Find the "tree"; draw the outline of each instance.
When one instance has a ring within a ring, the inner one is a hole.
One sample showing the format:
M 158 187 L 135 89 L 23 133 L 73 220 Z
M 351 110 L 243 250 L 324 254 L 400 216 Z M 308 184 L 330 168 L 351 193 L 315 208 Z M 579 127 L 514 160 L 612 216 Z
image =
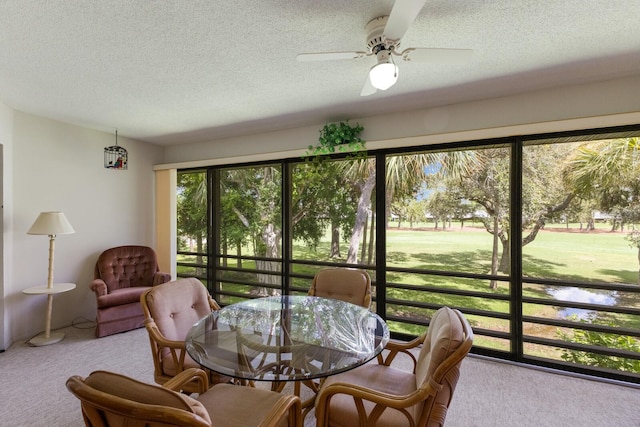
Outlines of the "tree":
M 442 189 L 439 189 L 432 192 L 428 197 L 425 204 L 425 209 L 433 216 L 435 223 L 435 228 L 438 229 L 438 221 L 442 222 L 443 229 L 446 228 L 446 221 L 450 221 L 455 215 L 456 207 L 462 202 L 455 194 Z
M 612 333 L 607 333 L 597 332 L 580 329 L 574 329 L 573 334 L 569 334 L 561 331 L 557 332 L 558 336 L 565 341 L 570 342 L 589 345 L 603 348 L 627 350 L 636 353 L 640 352 L 640 341 L 634 337 Z M 631 359 L 615 356 L 610 356 L 588 351 L 568 349 L 563 349 L 561 356 L 564 361 L 590 366 L 595 366 L 620 371 L 632 372 L 635 373 L 640 372 L 640 360 Z M 574 315 L 571 320 L 589 324 L 593 322 L 594 318 L 593 316 L 587 319 L 579 319 Z M 604 323 L 608 326 L 619 327 L 618 323 L 611 321 Z
M 457 163 L 464 162 L 465 166 L 442 168 L 438 170 L 431 179 L 433 185 L 434 180 L 462 204 L 470 202 L 481 208 L 487 214 L 478 218 L 493 238 L 492 247 L 491 274 L 495 275 L 499 272 L 510 273 L 510 242 L 512 230 L 510 230 L 510 153 L 507 147 L 493 147 L 466 151 L 464 155 L 457 154 L 458 158 Z M 527 146 L 523 154 L 522 217 L 522 247 L 534 241 L 540 229 L 544 227 L 547 220 L 565 210 L 571 203 L 575 196 L 563 178 L 561 171 L 563 160 L 571 151 L 571 146 L 567 144 L 554 144 L 550 145 Z M 491 281 L 491 288 L 496 289 L 497 281 Z M 454 153 L 443 153 L 443 156 L 450 156 Z
M 292 197 L 292 214 L 293 232 L 296 239 L 301 239 L 312 247 L 316 247 L 328 225 L 331 229 L 330 258 L 340 258 L 340 230 L 351 230 L 354 221 L 357 195 L 354 188 L 349 182 L 344 173 L 348 162 L 343 160 L 328 160 L 321 162 L 308 162 L 294 166 Z

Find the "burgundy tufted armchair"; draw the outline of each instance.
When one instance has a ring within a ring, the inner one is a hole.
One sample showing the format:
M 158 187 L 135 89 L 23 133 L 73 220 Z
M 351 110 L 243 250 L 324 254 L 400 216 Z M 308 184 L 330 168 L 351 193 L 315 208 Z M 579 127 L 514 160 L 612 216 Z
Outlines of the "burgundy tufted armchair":
M 153 286 L 167 282 L 171 280 L 170 274 L 160 272 L 155 251 L 151 247 L 130 245 L 111 248 L 103 252 L 99 257 L 96 263 L 94 273 L 94 280 L 91 285 L 91 289 L 95 292 L 97 299 L 96 336 L 100 337 L 139 328 L 144 326 L 144 317 L 140 302 L 140 295 L 146 290 Z

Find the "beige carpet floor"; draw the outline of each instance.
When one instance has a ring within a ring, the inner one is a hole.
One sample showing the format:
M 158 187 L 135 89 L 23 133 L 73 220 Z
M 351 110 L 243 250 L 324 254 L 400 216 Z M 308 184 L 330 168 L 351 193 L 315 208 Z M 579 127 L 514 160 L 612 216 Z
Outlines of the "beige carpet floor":
M 461 377 L 447 416 L 447 427 L 565 427 L 569 426 L 584 427 L 640 427 L 640 388 L 573 377 L 476 357 L 468 357 L 463 364 Z M 66 389 L 65 380 L 72 375 L 86 376 L 94 370 L 112 370 L 153 384 L 153 372 L 150 350 L 146 330 L 140 329 L 99 339 L 93 338 L 94 330 L 90 323 L 62 329 L 66 336 L 60 343 L 44 347 L 31 347 L 23 343 L 16 343 L 0 355 L 0 427 L 40 426 L 45 427 L 60 426 L 71 427 L 83 425 L 79 403 Z M 312 413 L 305 422 L 305 426 L 316 425 Z

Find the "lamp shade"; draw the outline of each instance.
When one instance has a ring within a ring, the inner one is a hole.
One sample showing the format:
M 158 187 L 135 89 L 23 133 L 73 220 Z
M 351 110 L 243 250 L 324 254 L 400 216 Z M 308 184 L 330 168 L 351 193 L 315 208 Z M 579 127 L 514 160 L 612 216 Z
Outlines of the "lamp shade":
M 41 212 L 36 220 L 26 234 L 37 235 L 51 235 L 70 234 L 75 233 L 75 231 L 62 212 L 52 212 Z

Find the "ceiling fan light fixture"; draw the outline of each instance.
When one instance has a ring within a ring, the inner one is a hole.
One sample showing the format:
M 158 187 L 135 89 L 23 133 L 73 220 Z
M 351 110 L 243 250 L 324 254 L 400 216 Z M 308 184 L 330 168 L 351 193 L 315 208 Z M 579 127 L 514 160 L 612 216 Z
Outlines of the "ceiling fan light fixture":
M 376 89 L 385 90 L 394 85 L 397 81 L 399 68 L 395 64 L 388 62 L 381 62 L 370 68 L 369 76 L 371 83 Z

